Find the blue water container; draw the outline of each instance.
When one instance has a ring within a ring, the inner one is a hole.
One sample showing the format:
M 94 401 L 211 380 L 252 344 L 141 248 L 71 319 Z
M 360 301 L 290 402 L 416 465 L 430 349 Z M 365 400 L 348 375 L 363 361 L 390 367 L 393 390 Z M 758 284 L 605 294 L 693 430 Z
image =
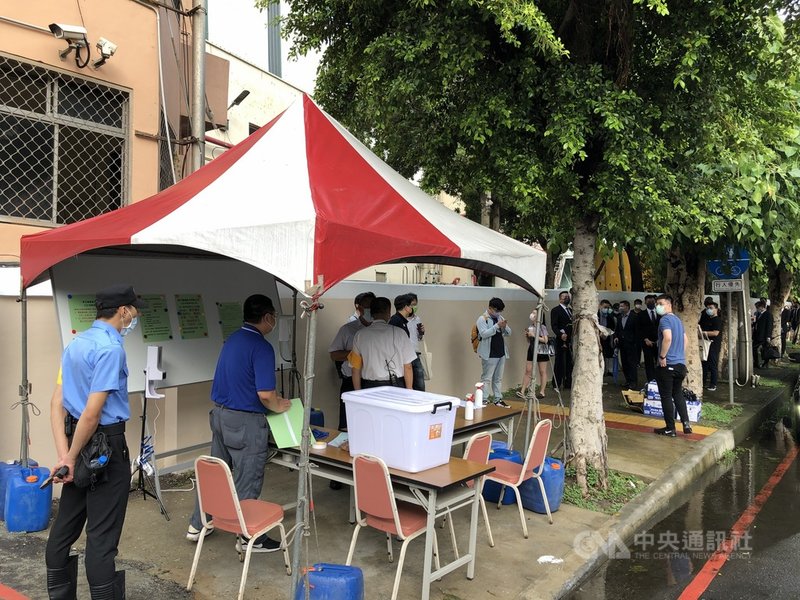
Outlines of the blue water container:
M 5 516 L 7 531 L 12 532 L 32 532 L 46 529 L 49 523 L 52 501 L 52 486 L 43 489 L 39 487 L 44 479 L 48 477 L 50 473 L 49 469 L 42 467 L 22 468 L 16 476 L 9 479 L 6 491 L 5 502 Z
M 489 455 L 489 460 L 500 459 L 509 460 L 518 464 L 523 464 L 523 460 L 519 452 L 515 450 L 510 450 L 501 447 L 497 447 L 492 450 Z M 491 481 L 486 480 L 483 488 L 482 495 L 487 502 L 493 503 L 497 503 L 500 496 L 501 484 Z M 514 490 L 507 486 L 503 495 L 502 504 L 512 504 L 516 502 L 516 498 Z
M 309 590 L 309 599 L 314 600 L 364 600 L 364 583 L 362 570 L 357 567 L 324 563 L 318 563 L 307 571 Z M 296 591 L 295 600 L 305 600 L 305 592 L 306 578 L 302 577 Z
M 8 482 L 10 479 L 18 475 L 22 468 L 20 461 L 9 461 L 7 462 L 0 462 L 0 520 L 4 520 L 6 490 Z M 38 467 L 38 463 L 32 459 L 28 461 L 30 467 Z
M 545 465 L 541 476 L 551 513 L 557 511 L 563 498 L 565 479 L 565 472 L 562 462 L 554 458 L 549 457 L 545 458 Z M 537 513 L 546 514 L 546 511 L 539 484 L 532 478 L 520 485 L 520 494 L 523 507 Z
M 325 425 L 324 416 L 324 412 L 320 410 L 311 408 L 310 417 L 310 426 L 324 427 Z

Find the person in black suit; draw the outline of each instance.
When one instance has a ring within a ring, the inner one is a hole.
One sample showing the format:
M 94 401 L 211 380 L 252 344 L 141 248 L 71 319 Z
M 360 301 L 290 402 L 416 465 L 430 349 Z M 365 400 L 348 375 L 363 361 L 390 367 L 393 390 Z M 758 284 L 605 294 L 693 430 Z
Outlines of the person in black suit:
M 614 344 L 619 350 L 621 365 L 625 379 L 624 388 L 629 389 L 638 389 L 638 365 L 641 348 L 637 333 L 637 315 L 630 310 L 630 304 L 626 299 L 620 303 L 614 338 Z
M 550 315 L 550 321 L 553 332 L 556 338 L 555 342 L 554 385 L 559 388 L 570 389 L 572 381 L 572 324 L 573 314 L 569 305 L 572 300 L 568 291 L 562 291 L 559 295 L 559 305 L 552 309 Z
M 637 321 L 637 334 L 643 354 L 644 363 L 647 380 L 648 382 L 655 379 L 656 371 L 656 365 L 658 357 L 658 328 L 659 318 L 655 310 L 656 302 L 656 296 L 651 294 L 645 295 L 645 307 L 639 314 Z
M 613 332 L 616 327 L 616 320 L 613 309 L 609 300 L 604 299 L 600 301 L 597 317 L 599 325 L 608 328 Z M 604 360 L 604 376 L 614 375 L 612 369 L 614 352 L 613 335 L 606 335 L 600 333 L 601 343 Z
M 785 355 L 787 336 L 791 326 L 791 303 L 786 302 L 781 313 L 781 344 L 780 348 L 782 357 Z
M 755 304 L 756 310 L 755 321 L 753 325 L 753 360 L 754 368 L 768 368 L 768 360 L 766 357 L 766 351 L 770 344 L 773 326 L 773 319 L 772 314 L 767 310 L 765 301 L 761 300 Z M 759 348 L 761 352 L 759 357 Z

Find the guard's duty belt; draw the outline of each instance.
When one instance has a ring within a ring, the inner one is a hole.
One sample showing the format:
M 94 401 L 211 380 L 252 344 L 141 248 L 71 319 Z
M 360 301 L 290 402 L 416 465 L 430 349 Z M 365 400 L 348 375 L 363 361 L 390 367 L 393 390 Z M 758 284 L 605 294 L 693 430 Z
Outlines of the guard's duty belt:
M 125 421 L 107 425 L 98 425 L 95 431 L 102 432 L 107 436 L 123 435 L 125 432 Z M 78 422 L 69 412 L 65 418 L 65 431 L 67 436 L 73 435 Z

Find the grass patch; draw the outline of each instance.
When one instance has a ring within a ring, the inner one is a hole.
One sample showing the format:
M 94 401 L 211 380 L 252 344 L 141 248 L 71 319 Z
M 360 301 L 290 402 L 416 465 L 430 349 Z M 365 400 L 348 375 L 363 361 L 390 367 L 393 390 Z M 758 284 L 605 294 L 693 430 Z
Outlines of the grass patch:
M 583 497 L 580 489 L 576 482 L 576 468 L 570 464 L 565 471 L 565 480 L 564 501 L 582 508 L 607 514 L 616 514 L 628 502 L 646 488 L 647 484 L 637 477 L 609 469 L 608 474 L 608 488 L 604 491 L 598 487 L 599 476 L 595 468 L 589 467 L 587 477 L 589 488 L 588 497 Z
M 703 423 L 719 426 L 729 426 L 733 419 L 741 415 L 743 410 L 741 406 L 722 406 L 709 402 L 704 402 L 702 406 L 702 419 Z
M 772 388 L 776 388 L 788 386 L 786 382 L 779 379 L 763 376 L 759 379 L 759 387 Z
M 733 449 L 725 451 L 722 455 L 717 461 L 720 464 L 731 465 L 736 459 L 742 453 L 746 452 L 746 448 L 742 447 L 737 447 Z

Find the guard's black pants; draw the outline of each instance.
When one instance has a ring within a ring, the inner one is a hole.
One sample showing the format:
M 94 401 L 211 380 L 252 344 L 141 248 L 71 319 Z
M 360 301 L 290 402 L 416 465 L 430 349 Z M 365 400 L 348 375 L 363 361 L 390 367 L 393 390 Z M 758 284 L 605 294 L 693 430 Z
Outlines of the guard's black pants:
M 658 386 L 666 428 L 675 431 L 675 421 L 674 417 L 676 409 L 683 424 L 689 425 L 689 419 L 683 391 L 683 382 L 688 372 L 684 364 L 676 364 L 665 367 L 657 366 L 655 378 Z
M 115 579 L 115 559 L 125 517 L 131 477 L 130 459 L 124 433 L 107 437 L 112 453 L 106 470 L 107 480 L 92 487 L 79 488 L 70 483 L 63 486 L 58 513 L 50 531 L 46 548 L 46 564 L 48 569 L 61 569 L 67 566 L 70 549 L 86 525 L 85 563 L 89 585 L 97 586 L 109 583 Z
M 632 389 L 638 388 L 638 364 L 641 350 L 639 345 L 623 345 L 620 346 L 620 360 L 625 379 L 625 383 Z
M 354 391 L 353 381 L 351 376 L 343 376 L 341 380 L 339 399 L 339 418 L 338 429 L 341 431 L 347 431 L 346 405 L 342 399 L 342 395 L 347 392 Z

